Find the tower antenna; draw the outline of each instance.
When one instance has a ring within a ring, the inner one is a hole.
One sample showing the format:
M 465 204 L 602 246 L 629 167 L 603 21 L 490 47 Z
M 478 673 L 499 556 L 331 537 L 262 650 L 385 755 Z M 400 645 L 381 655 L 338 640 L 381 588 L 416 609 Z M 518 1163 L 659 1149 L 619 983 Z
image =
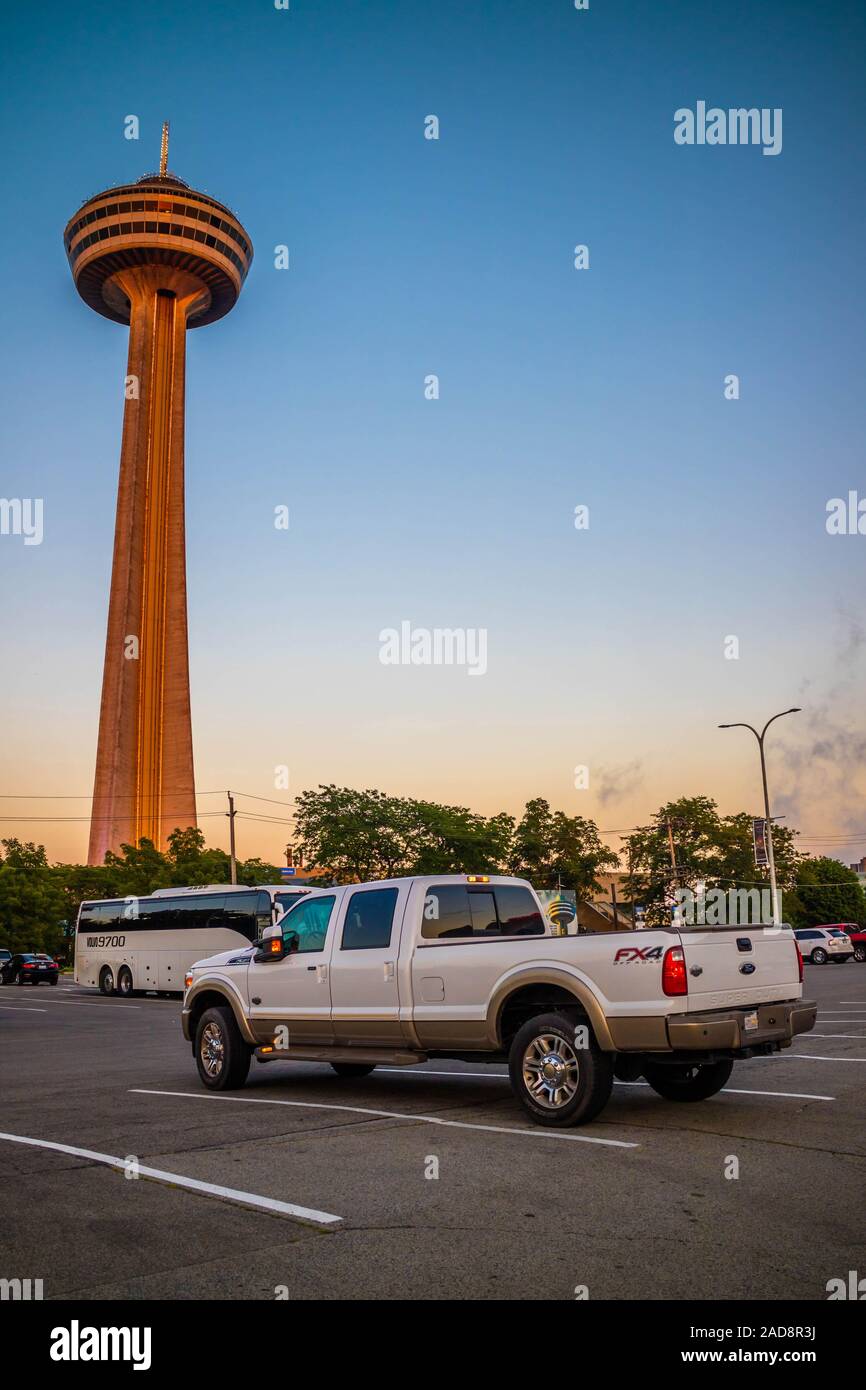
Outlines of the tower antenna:
M 165 176 L 167 170 L 168 152 L 169 130 L 169 121 L 163 123 L 162 130 L 160 164 L 160 176 Z

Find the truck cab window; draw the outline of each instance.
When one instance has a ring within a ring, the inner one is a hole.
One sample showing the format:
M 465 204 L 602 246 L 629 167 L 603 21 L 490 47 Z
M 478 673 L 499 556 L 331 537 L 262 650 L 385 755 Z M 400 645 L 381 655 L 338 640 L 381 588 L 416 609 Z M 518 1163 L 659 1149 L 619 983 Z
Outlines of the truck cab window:
M 390 943 L 394 911 L 399 890 L 393 888 L 353 893 L 349 901 L 342 933 L 341 950 L 369 949 L 386 949 Z
M 297 933 L 300 943 L 298 948 L 301 953 L 319 951 L 324 949 L 331 912 L 335 901 L 333 895 L 302 900 L 283 918 L 281 923 L 283 939 L 286 940 L 291 932 Z

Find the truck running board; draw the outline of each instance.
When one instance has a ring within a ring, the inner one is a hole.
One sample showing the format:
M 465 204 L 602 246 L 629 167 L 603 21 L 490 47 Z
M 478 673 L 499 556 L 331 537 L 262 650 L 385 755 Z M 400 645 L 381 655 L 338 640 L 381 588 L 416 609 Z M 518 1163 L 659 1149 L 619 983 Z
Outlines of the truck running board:
M 363 1065 L 373 1065 L 386 1064 L 396 1066 L 413 1066 L 429 1060 L 425 1053 L 379 1048 L 365 1048 L 353 1046 L 311 1047 L 278 1047 L 270 1045 L 260 1045 L 253 1050 L 256 1061 L 263 1062 L 285 1060 L 324 1063 L 351 1063 Z

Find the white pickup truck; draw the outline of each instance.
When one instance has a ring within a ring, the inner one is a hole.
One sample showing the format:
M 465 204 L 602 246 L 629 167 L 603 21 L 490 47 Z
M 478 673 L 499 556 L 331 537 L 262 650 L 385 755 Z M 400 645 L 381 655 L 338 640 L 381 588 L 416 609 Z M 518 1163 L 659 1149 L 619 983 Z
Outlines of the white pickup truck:
M 414 1065 L 435 1057 L 477 1061 L 508 1061 L 512 1090 L 535 1122 L 556 1127 L 588 1122 L 606 1105 L 614 1080 L 645 1078 L 660 1095 L 690 1102 L 714 1095 L 730 1077 L 734 1060 L 778 1051 L 815 1024 L 816 1005 L 802 999 L 802 960 L 790 927 L 651 929 L 564 936 L 557 934 L 530 885 L 516 878 L 479 875 L 437 875 L 349 885 L 314 892 L 297 903 L 251 948 L 198 961 L 187 975 L 182 1020 L 204 1086 L 217 1090 L 243 1086 L 253 1057 L 262 1062 L 277 1060 L 328 1062 L 340 1077 L 361 1077 L 381 1064 Z

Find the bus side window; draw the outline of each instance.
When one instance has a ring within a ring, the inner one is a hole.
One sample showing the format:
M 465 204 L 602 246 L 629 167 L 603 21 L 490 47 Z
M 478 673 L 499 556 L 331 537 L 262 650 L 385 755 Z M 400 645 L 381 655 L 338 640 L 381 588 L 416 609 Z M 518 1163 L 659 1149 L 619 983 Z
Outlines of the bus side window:
M 257 936 L 261 936 L 272 924 L 274 919 L 270 895 L 266 892 L 259 892 L 257 896 L 256 921 Z
M 252 891 L 248 893 L 226 893 L 225 898 L 225 914 L 224 925 L 232 930 L 241 934 L 251 941 L 256 938 L 256 932 L 257 892 Z

